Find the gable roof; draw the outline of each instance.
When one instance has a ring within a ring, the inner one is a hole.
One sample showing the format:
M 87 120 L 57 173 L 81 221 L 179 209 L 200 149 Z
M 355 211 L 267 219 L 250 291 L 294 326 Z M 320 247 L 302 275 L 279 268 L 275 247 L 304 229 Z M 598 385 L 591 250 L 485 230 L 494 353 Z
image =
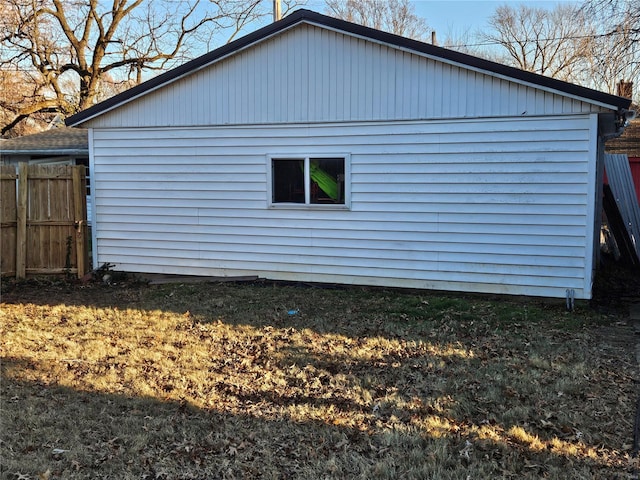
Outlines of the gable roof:
M 88 136 L 87 129 L 79 128 L 62 127 L 48 130 L 34 134 L 8 139 L 0 143 L 0 154 L 5 155 L 44 155 L 48 154 L 71 155 L 88 155 Z
M 331 29 L 420 54 L 442 61 L 502 77 L 581 99 L 613 109 L 625 109 L 630 106 L 631 100 L 511 67 L 477 57 L 345 21 L 304 9 L 300 9 L 280 20 L 153 78 L 70 117 L 66 121 L 66 125 L 75 126 L 186 76 L 243 49 L 302 23 L 306 23 Z

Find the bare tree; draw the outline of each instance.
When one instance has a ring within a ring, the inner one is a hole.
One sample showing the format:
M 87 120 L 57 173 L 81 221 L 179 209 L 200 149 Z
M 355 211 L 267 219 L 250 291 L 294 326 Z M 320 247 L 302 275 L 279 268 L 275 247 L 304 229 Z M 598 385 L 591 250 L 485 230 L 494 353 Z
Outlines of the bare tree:
M 326 0 L 326 10 L 329 15 L 348 21 L 418 40 L 427 40 L 430 33 L 426 20 L 416 14 L 414 6 L 407 0 Z
M 493 30 L 481 35 L 482 40 L 499 45 L 505 51 L 504 62 L 524 70 L 569 81 L 573 80 L 579 76 L 581 63 L 590 51 L 593 32 L 581 9 L 571 5 L 559 5 L 552 10 L 521 5 L 517 8 L 505 5 L 498 7 L 488 23 Z
M 633 0 L 586 0 L 582 10 L 600 22 L 605 33 L 614 35 L 623 28 L 630 42 L 635 43 L 640 43 L 640 2 Z
M 592 54 L 588 60 L 588 67 L 586 71 L 586 77 L 590 79 L 596 87 L 611 93 L 617 93 L 617 83 L 623 80 L 635 82 L 634 102 L 640 105 L 640 2 L 616 0 L 590 0 L 585 3 L 583 10 L 597 28 L 592 47 Z
M 608 33 L 597 35 L 593 40 L 591 54 L 585 61 L 584 83 L 594 88 L 617 94 L 617 86 L 620 81 L 634 81 L 636 86 L 635 99 L 638 104 L 638 88 L 640 81 L 640 43 L 633 41 L 633 35 L 629 29 L 622 25 L 617 29 Z
M 17 70 L 4 69 L 0 71 L 0 90 L 1 94 L 0 107 L 0 125 L 4 125 L 9 123 L 16 117 L 16 112 L 26 107 L 33 93 L 34 84 L 28 72 L 24 72 Z M 42 113 L 33 113 L 29 118 L 15 126 L 6 136 L 20 136 L 39 132 L 46 128 L 53 116 Z
M 92 105 L 105 96 L 104 84 L 109 82 L 112 93 L 140 82 L 146 72 L 162 70 L 200 53 L 223 35 L 229 40 L 255 19 L 267 13 L 259 0 L 111 0 L 108 5 L 105 0 L 2 0 L 0 8 L 0 70 L 18 72 L 29 80 L 19 103 L 5 97 L 0 100 L 0 108 L 12 114 L 10 120 L 4 122 L 0 132 L 4 135 L 22 121 L 37 114 L 60 114 L 67 116 Z

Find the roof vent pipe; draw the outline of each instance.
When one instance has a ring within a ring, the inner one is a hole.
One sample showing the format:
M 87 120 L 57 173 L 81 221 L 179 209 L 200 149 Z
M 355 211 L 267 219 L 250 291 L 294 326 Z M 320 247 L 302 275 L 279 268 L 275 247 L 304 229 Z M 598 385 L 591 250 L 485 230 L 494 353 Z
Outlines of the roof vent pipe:
M 281 19 L 281 1 L 279 0 L 273 0 L 273 19 L 275 23 Z

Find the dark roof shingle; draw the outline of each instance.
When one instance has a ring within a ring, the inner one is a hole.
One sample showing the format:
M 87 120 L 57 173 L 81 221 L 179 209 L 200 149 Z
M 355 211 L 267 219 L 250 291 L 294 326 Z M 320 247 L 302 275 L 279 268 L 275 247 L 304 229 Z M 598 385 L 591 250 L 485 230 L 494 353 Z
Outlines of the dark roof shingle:
M 25 136 L 13 138 L 0 142 L 0 153 L 4 155 L 9 154 L 75 154 L 88 153 L 88 134 L 87 129 L 81 128 L 61 127 Z

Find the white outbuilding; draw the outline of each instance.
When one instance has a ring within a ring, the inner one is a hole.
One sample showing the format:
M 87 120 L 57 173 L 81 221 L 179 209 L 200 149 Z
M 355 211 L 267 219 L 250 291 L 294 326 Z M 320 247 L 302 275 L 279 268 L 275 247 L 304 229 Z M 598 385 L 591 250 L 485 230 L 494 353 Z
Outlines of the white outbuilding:
M 482 59 L 342 21 L 306 10 L 298 10 L 289 16 L 69 118 L 66 124 L 88 128 L 93 202 L 93 265 L 113 264 L 118 271 L 230 277 L 252 275 L 270 279 L 560 297 L 590 298 L 599 242 L 604 141 L 623 131 L 631 100 L 526 72 Z

